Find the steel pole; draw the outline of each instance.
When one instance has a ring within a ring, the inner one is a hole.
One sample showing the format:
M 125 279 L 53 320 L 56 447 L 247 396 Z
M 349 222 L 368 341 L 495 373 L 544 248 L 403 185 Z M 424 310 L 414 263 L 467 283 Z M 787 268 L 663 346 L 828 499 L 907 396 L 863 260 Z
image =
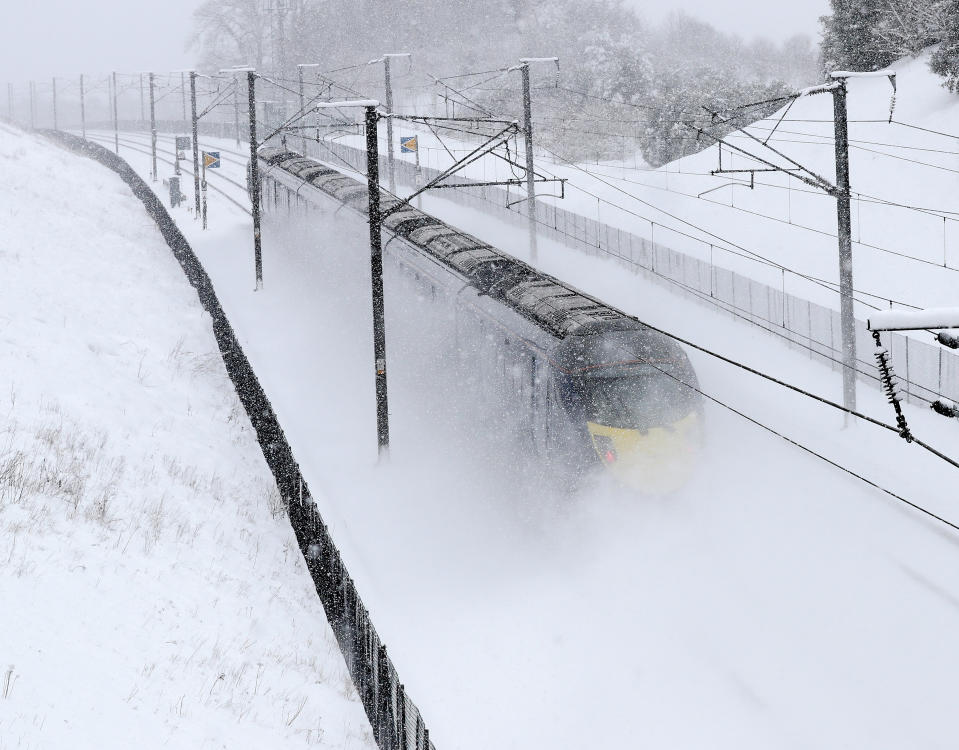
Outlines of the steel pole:
M 534 264 L 538 261 L 536 224 L 535 179 L 534 168 L 533 141 L 533 131 L 531 109 L 530 70 L 529 62 L 521 66 L 523 92 L 524 126 L 526 161 L 526 183 L 528 195 L 528 201 L 530 260 Z
M 201 211 L 200 196 L 199 156 L 198 141 L 198 121 L 196 99 L 196 73 L 191 70 L 190 77 L 191 111 L 192 123 L 192 147 L 195 205 L 195 219 L 199 217 Z
M 187 99 L 186 90 L 185 73 L 181 72 L 181 93 L 182 115 L 182 122 L 185 130 L 187 122 Z
M 375 107 L 369 105 L 366 109 L 365 127 L 366 132 L 368 185 L 369 199 L 369 222 L 371 257 L 372 299 L 374 345 L 374 362 L 378 450 L 381 459 L 385 457 L 389 448 L 389 435 L 386 362 L 385 311 L 384 302 L 380 204 L 378 163 L 377 125 L 378 117 Z
M 204 155 L 202 170 L 201 192 L 202 194 L 202 229 L 207 230 L 207 193 L 206 170 L 206 159 Z
M 117 82 L 117 78 L 116 71 L 112 73 L 113 116 L 115 136 L 115 153 L 119 154 L 119 136 L 118 113 L 118 106 L 117 99 L 118 95 Z
M 155 98 L 154 73 L 148 73 L 149 83 L 150 116 L 151 138 L 152 170 L 151 175 L 153 183 L 158 180 L 157 170 L 157 132 L 155 110 Z
M 255 81 L 256 75 L 254 71 L 247 71 L 250 147 L 250 186 L 252 209 L 256 289 L 260 290 L 263 286 L 260 213 L 260 188 L 258 166 L 255 95 Z
M 421 188 L 423 182 L 420 162 L 418 136 L 417 138 L 416 145 L 417 145 L 415 153 L 415 185 L 416 189 Z M 416 204 L 417 208 L 422 208 L 422 193 L 416 197 Z
M 80 97 L 81 129 L 82 136 L 85 140 L 86 136 L 85 107 L 84 77 L 81 73 L 79 77 Z
M 301 134 L 302 155 L 307 156 L 306 151 L 307 147 L 306 138 L 303 122 L 303 117 L 305 104 L 303 70 L 302 65 L 297 65 L 298 79 L 299 107 L 299 115 L 298 122 L 300 122 Z
M 393 134 L 393 121 L 392 117 L 393 109 L 393 95 L 391 81 L 390 55 L 386 55 L 383 59 L 384 61 L 385 83 L 385 91 L 387 115 L 388 166 L 389 192 L 395 195 L 396 191 Z
M 851 228 L 850 188 L 846 88 L 846 79 L 838 79 L 838 85 L 832 90 L 834 103 L 835 149 L 837 182 L 836 191 L 838 231 L 841 333 L 843 362 L 843 398 L 845 409 L 856 410 L 856 349 L 853 288 L 853 270 Z
M 238 94 L 239 82 L 235 75 L 233 80 L 234 86 L 234 104 L 235 126 L 236 146 L 239 147 L 241 142 L 240 135 L 239 112 L 239 98 Z
M 52 98 L 53 120 L 53 129 L 58 131 L 57 103 L 56 77 L 52 77 Z

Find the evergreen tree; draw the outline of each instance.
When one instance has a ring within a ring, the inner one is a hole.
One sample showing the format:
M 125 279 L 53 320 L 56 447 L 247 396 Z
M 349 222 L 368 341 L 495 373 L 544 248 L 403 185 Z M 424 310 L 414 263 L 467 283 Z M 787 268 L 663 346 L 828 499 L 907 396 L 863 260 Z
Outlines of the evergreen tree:
M 820 19 L 824 28 L 821 55 L 822 69 L 827 72 L 834 70 L 871 71 L 882 69 L 896 58 L 889 50 L 880 33 L 887 10 L 885 0 L 830 0 L 833 13 Z
M 933 54 L 930 61 L 930 69 L 945 79 L 943 84 L 951 93 L 959 93 L 959 7 L 954 3 L 948 15 L 943 33 L 943 39 L 939 46 Z

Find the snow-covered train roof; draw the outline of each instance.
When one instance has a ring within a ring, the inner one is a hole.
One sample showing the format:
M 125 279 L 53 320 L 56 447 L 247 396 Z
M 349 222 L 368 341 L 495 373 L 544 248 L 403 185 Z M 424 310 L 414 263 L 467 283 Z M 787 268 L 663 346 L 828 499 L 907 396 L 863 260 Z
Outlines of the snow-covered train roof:
M 526 264 L 510 255 L 405 203 L 383 220 L 384 227 L 406 239 L 418 248 L 459 273 L 483 293 L 497 299 L 559 340 L 572 335 L 587 335 L 609 329 L 625 330 L 646 328 L 639 321 Z M 285 148 L 267 146 L 259 150 L 260 159 L 306 182 L 364 213 L 368 212 L 365 183 Z M 381 190 L 381 204 L 385 212 L 401 201 Z

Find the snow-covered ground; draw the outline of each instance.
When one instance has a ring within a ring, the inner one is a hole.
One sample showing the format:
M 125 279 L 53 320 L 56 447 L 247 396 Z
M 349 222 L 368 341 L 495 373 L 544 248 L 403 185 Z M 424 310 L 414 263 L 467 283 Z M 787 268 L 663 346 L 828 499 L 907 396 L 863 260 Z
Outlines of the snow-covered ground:
M 0 571 L 0 748 L 260 748 L 279 747 L 373 748 L 371 734 L 251 428 L 222 365 L 207 316 L 144 208 L 117 176 L 92 162 L 0 125 L 0 260 Z
M 391 463 L 375 467 L 367 229 L 363 220 L 347 212 L 315 214 L 306 222 L 288 226 L 282 213 L 264 225 L 264 291 L 254 292 L 249 217 L 211 192 L 211 228 L 204 233 L 185 207 L 175 213 L 206 268 L 275 407 L 410 695 L 422 708 L 438 748 L 636 746 L 759 748 L 953 746 L 951 697 L 959 686 L 959 648 L 953 635 L 959 614 L 957 533 L 712 403 L 707 407 L 708 443 L 699 471 L 680 494 L 668 499 L 643 498 L 599 486 L 574 499 L 552 498 L 509 460 L 509 443 L 494 431 L 496 406 L 475 402 L 437 375 L 450 352 L 444 324 L 449 312 L 411 294 L 394 267 L 387 265 L 387 315 L 392 441 Z M 863 423 L 843 429 L 841 415 L 694 352 L 690 354 L 706 392 L 868 478 L 955 521 L 955 470 L 896 437 Z M 539 258 L 544 269 L 637 316 L 831 398 L 840 398 L 840 376 L 763 332 L 680 297 L 614 264 L 543 239 Z M 525 229 L 430 195 L 423 207 L 521 257 L 525 255 Z M 905 411 L 915 432 L 948 452 L 955 445 L 956 423 L 909 406 Z M 888 422 L 892 412 L 877 390 L 860 387 L 860 408 Z M 121 144 L 121 153 L 144 175 L 150 167 L 142 150 Z M 242 182 L 243 157 L 224 162 L 223 175 Z M 230 142 L 207 142 L 227 156 Z

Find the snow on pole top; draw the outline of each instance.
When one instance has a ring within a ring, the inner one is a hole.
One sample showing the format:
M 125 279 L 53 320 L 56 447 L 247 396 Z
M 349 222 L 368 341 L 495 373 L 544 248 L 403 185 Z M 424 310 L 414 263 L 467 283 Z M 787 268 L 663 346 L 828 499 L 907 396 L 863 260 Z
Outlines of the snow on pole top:
M 368 61 L 367 65 L 371 65 L 376 64 L 383 62 L 388 58 L 401 57 L 411 57 L 413 53 L 407 52 L 401 53 L 386 53 L 382 56 L 378 58 Z
M 834 83 L 821 84 L 800 89 L 796 93 L 799 97 L 829 92 L 834 90 L 842 84 L 834 82 Z
M 521 63 L 544 62 L 558 62 L 559 58 L 557 57 L 527 57 L 518 59 Z
M 864 71 L 860 72 L 846 71 L 834 71 L 830 73 L 830 77 L 834 79 L 879 77 L 892 78 L 896 77 L 896 71 L 882 70 L 880 71 Z
M 946 307 L 923 310 L 891 310 L 872 313 L 867 320 L 867 329 L 873 331 L 915 330 L 930 329 L 959 328 L 959 307 Z

